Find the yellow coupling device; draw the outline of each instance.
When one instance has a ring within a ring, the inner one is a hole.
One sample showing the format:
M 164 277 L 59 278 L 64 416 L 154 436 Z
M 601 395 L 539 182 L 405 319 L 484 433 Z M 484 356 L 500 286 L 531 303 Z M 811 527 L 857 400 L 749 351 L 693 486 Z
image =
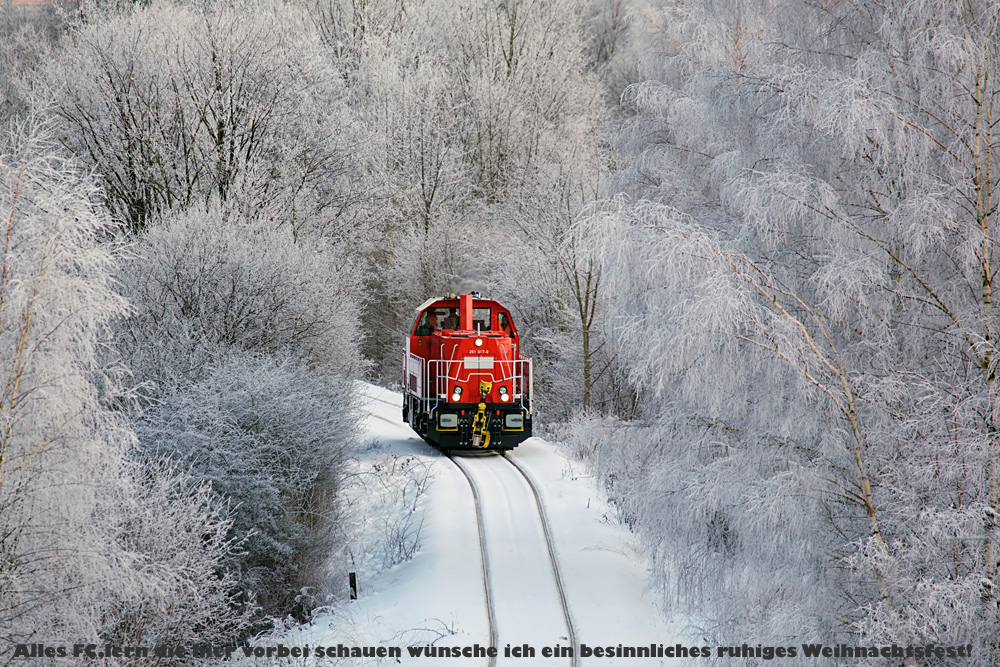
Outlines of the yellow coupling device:
M 480 381 L 480 387 L 481 401 L 478 405 L 477 411 L 473 418 L 472 429 L 472 443 L 473 447 L 477 447 L 488 448 L 491 434 L 486 428 L 487 424 L 486 406 L 485 399 L 492 388 L 492 382 L 488 381 Z

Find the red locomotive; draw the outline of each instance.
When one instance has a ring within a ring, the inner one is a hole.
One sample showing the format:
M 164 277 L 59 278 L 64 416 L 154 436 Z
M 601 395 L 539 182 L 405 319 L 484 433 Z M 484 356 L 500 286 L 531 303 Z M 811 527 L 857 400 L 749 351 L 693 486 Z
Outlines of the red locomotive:
M 444 450 L 459 449 L 509 450 L 531 436 L 531 413 L 532 375 L 531 360 L 520 353 L 519 338 L 508 310 L 495 301 L 480 298 L 477 292 L 431 299 L 418 308 L 405 341 L 402 382 L 404 391 L 403 420 L 428 442 Z

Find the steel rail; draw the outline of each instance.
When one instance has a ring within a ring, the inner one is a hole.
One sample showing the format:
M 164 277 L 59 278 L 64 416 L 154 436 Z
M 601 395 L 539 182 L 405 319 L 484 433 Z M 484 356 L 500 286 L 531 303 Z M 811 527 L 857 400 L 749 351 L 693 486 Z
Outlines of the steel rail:
M 472 491 L 476 510 L 482 565 L 484 593 L 490 636 L 490 646 L 497 647 L 498 641 L 489 575 L 489 563 L 485 540 L 485 530 L 481 504 L 478 489 L 472 477 L 466 468 L 458 463 L 456 459 L 446 452 L 447 457 L 464 475 Z M 488 667 L 494 667 L 496 662 L 496 656 L 489 656 L 487 660 Z
M 533 494 L 548 552 L 554 580 L 567 629 L 567 635 L 572 651 L 570 662 L 571 667 L 577 667 L 578 663 L 576 638 L 574 627 L 547 517 L 536 485 L 526 470 L 502 452 L 499 457 L 511 464 L 527 484 Z M 492 646 L 497 646 L 497 637 L 489 583 L 488 560 L 485 543 L 485 530 L 478 489 L 471 473 L 448 453 L 448 457 L 462 472 L 471 487 L 475 501 L 483 564 L 483 575 Z M 491 658 L 489 664 L 493 667 L 495 660 Z
M 575 631 L 560 571 L 548 520 L 542 503 L 541 497 L 533 480 L 526 470 L 513 459 L 506 456 L 506 452 L 502 452 L 501 457 L 513 466 L 526 481 L 534 496 L 540 517 L 552 568 L 553 574 L 566 623 L 570 645 L 572 649 L 572 654 L 570 663 L 572 667 L 577 667 L 578 663 L 577 653 L 578 647 L 576 642 Z

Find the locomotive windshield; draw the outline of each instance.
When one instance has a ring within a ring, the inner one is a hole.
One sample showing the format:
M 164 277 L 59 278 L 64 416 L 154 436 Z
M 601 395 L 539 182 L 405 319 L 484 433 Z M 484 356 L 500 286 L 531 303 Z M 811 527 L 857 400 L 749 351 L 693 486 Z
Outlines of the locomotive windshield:
M 490 308 L 475 307 L 477 308 L 473 308 L 473 329 L 477 331 L 491 331 L 490 321 L 491 322 L 490 314 L 491 316 Z

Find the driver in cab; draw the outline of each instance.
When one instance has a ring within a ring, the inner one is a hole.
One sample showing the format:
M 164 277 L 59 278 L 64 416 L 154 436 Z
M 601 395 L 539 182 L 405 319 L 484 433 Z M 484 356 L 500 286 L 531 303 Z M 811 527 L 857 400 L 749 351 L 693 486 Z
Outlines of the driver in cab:
M 438 322 L 438 315 L 435 311 L 428 311 L 425 315 L 423 322 L 417 326 L 414 335 L 419 336 L 426 336 L 431 335 L 436 330 L 440 328 Z

